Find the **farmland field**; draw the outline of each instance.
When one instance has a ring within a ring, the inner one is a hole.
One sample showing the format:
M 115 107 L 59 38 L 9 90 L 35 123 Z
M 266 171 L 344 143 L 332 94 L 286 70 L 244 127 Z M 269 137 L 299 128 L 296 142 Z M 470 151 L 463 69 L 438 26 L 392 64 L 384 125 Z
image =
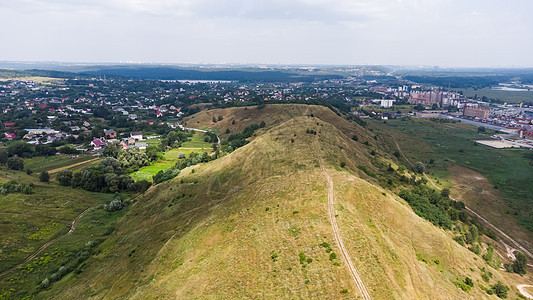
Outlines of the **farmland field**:
M 80 156 L 74 159 L 70 159 L 71 155 L 55 155 L 57 156 L 45 157 L 36 157 L 28 159 L 25 159 L 24 163 L 26 168 L 31 169 L 33 172 L 38 173 L 45 171 L 50 171 L 56 169 L 61 168 L 95 159 L 95 157 L 86 155 Z

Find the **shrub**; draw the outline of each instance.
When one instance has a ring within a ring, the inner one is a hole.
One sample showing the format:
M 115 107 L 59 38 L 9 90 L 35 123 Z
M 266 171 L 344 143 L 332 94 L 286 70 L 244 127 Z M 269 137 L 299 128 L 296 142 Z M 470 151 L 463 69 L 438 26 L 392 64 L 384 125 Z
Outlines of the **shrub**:
M 45 182 L 48 183 L 50 179 L 50 176 L 48 172 L 46 171 L 40 173 L 39 179 L 41 182 Z
M 333 253 L 330 253 L 329 259 L 332 260 L 336 259 L 337 257 L 336 253 L 332 252 Z
M 347 165 L 346 164 L 343 160 L 340 164 L 340 167 L 343 168 Z
M 513 270 L 515 273 L 522 274 L 526 274 L 527 270 L 527 258 L 525 254 L 521 252 L 519 252 L 514 256 L 516 256 L 516 260 L 512 263 Z
M 50 285 L 50 280 L 47 278 L 45 278 L 41 283 L 41 287 L 44 288 L 48 288 Z
M 73 173 L 71 170 L 63 170 L 57 173 L 56 179 L 61 185 L 66 186 L 70 186 L 72 181 Z
M 109 212 L 113 212 L 117 211 L 122 210 L 125 206 L 124 202 L 119 198 L 117 198 L 113 200 L 109 203 L 110 204 L 104 205 L 104 209 Z
M 9 169 L 16 170 L 23 170 L 24 168 L 24 161 L 20 158 L 16 156 L 12 157 L 7 160 L 7 165 Z
M 500 298 L 507 298 L 508 290 L 509 292 L 509 287 L 503 284 L 499 281 L 491 287 L 487 292 L 490 295 L 495 294 Z

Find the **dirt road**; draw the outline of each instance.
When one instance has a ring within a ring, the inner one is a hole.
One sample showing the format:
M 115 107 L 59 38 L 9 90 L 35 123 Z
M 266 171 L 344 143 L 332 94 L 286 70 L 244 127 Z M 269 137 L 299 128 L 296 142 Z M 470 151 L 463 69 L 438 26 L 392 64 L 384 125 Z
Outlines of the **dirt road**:
M 49 246 L 55 242 L 73 233 L 76 228 L 78 222 L 81 217 L 86 213 L 93 208 L 88 208 L 79 215 L 72 221 L 70 230 L 65 234 L 55 238 L 46 243 L 38 249 L 38 250 L 28 257 L 21 263 L 1 273 L 0 272 L 0 277 L 2 277 L 10 273 L 20 267 L 28 263 L 36 257 L 40 253 Z
M 520 293 L 527 298 L 532 299 L 533 299 L 533 295 L 526 290 L 526 288 L 533 288 L 533 285 L 518 285 L 517 287 Z
M 336 219 L 334 205 L 334 190 L 333 181 L 331 177 L 325 168 L 320 152 L 318 139 L 319 135 L 316 136 L 315 144 L 320 166 L 322 171 L 327 179 L 328 183 L 328 214 L 336 242 L 347 265 L 351 276 L 360 294 L 363 299 L 368 300 L 372 299 L 367 289 L 362 280 L 358 274 L 356 269 L 349 254 L 346 249 L 344 245 L 340 230 L 337 224 Z M 319 131 L 319 127 L 317 125 L 317 132 Z
M 92 159 L 77 163 L 67 166 L 58 168 L 48 171 L 48 172 L 50 175 L 54 174 L 63 170 L 69 169 L 80 165 L 89 164 L 95 162 L 95 161 L 101 159 L 99 158 L 95 158 L 93 159 Z

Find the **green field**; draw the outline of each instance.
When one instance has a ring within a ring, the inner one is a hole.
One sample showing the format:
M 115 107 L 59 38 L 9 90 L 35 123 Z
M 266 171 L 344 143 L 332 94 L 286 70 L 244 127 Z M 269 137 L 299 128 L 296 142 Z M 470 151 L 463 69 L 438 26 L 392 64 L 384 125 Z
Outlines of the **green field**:
M 494 132 L 491 130 L 485 134 L 479 134 L 476 127 L 462 123 L 438 123 L 425 119 L 414 119 L 406 121 L 399 119 L 387 120 L 386 124 L 374 122 L 373 125 L 385 132 L 384 126 L 398 130 L 398 134 L 391 133 L 399 143 L 403 151 L 412 162 L 423 161 L 429 168 L 429 172 L 444 172 L 450 163 L 455 163 L 476 171 L 484 175 L 500 192 L 509 206 L 509 213 L 517 216 L 520 224 L 525 226 L 533 232 L 533 202 L 530 197 L 533 193 L 533 168 L 530 160 L 524 156 L 531 151 L 514 149 L 496 149 L 474 143 L 476 139 L 489 139 Z M 425 142 L 432 147 L 424 146 Z M 431 164 L 429 163 L 431 159 L 435 161 Z M 390 151 L 395 151 L 393 146 Z
M 112 232 L 114 223 L 123 213 L 109 213 L 103 210 L 100 205 L 111 201 L 112 195 L 87 192 L 83 190 L 60 186 L 53 182 L 48 184 L 39 182 L 36 176 L 28 176 L 23 172 L 0 169 L 0 180 L 5 181 L 15 180 L 20 183 L 28 184 L 34 183 L 33 194 L 11 193 L 4 195 L 0 195 L 0 229 L 2 233 L 0 237 L 0 273 L 22 262 L 29 256 L 35 253 L 42 245 L 68 232 L 74 219 L 88 208 L 94 208 L 81 218 L 74 233 L 53 243 L 49 247 L 38 253 L 35 259 L 22 267 L 0 278 L 0 299 L 20 299 L 37 291 L 40 282 L 54 273 L 62 265 L 77 268 L 77 260 L 81 252 L 90 250 L 86 246 L 89 241 L 95 241 L 103 238 Z
M 200 149 L 174 149 L 164 153 L 164 157 L 162 161 L 158 161 L 149 166 L 146 166 L 129 175 L 136 181 L 141 180 L 146 180 L 152 182 L 152 176 L 156 175 L 159 171 L 163 171 L 173 166 L 177 160 L 180 152 L 182 152 L 187 155 L 192 152 L 205 151 Z
M 206 143 L 204 140 L 204 135 L 196 132 L 194 136 L 189 138 L 190 140 L 191 141 L 187 141 L 182 144 L 182 148 L 203 148 L 208 149 L 212 148 L 212 144 L 210 143 Z
M 85 155 L 81 155 L 74 159 L 70 159 L 71 155 L 55 155 L 57 156 L 43 157 L 37 157 L 26 159 L 24 161 L 25 168 L 31 169 L 34 172 L 39 173 L 44 171 L 48 171 L 69 166 L 75 164 L 83 162 L 94 159 L 96 157 Z
M 484 96 L 490 99 L 498 99 L 504 102 L 510 103 L 533 102 L 533 91 L 508 91 L 494 90 L 490 88 L 486 88 L 480 89 L 475 90 L 471 88 L 466 89 L 460 89 L 466 97 L 472 98 L 476 95 L 480 98 Z

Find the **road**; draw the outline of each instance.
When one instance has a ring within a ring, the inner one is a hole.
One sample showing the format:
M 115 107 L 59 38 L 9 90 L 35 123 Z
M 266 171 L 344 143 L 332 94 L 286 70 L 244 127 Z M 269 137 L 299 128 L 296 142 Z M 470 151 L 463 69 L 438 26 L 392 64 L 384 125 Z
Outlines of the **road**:
M 346 249 L 344 245 L 340 230 L 337 224 L 336 219 L 334 205 L 334 188 L 333 181 L 331 177 L 327 171 L 324 165 L 322 157 L 320 154 L 320 146 L 318 140 L 319 135 L 317 133 L 315 141 L 316 150 L 319 161 L 320 166 L 322 171 L 327 179 L 328 183 L 328 214 L 336 242 L 340 249 L 340 251 L 348 267 L 351 276 L 357 288 L 363 299 L 368 300 L 372 299 L 364 283 L 358 274 L 356 269 L 349 254 Z M 316 131 L 319 132 L 319 128 L 318 125 Z
M 36 257 L 40 253 L 49 246 L 55 242 L 73 233 L 78 223 L 79 219 L 84 215 L 90 210 L 94 208 L 92 207 L 85 210 L 72 221 L 70 230 L 65 234 L 55 238 L 46 243 L 31 255 L 28 257 L 21 263 L 1 273 L 0 272 L 0 277 L 2 277 L 10 273 L 28 263 Z

